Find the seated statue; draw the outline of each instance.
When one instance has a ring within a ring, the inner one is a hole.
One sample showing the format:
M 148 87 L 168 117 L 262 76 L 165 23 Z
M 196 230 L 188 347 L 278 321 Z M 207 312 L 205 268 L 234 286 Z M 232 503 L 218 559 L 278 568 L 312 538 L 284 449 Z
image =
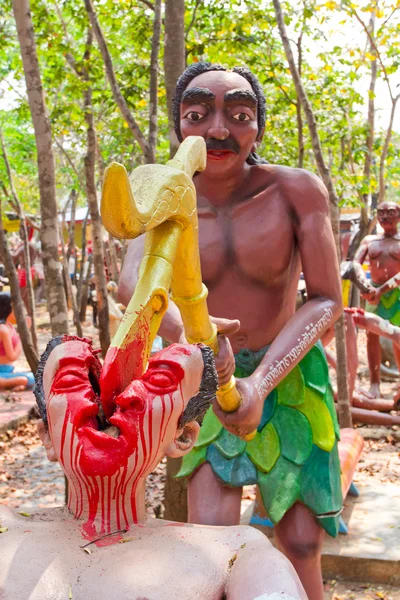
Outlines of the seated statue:
M 0 296 L 0 390 L 8 390 L 21 391 L 25 389 L 31 389 L 34 384 L 34 375 L 30 372 L 15 372 L 13 364 L 20 356 L 22 351 L 21 341 L 19 335 L 10 321 L 12 313 L 11 297 L 9 293 L 1 291 Z
M 27 517 L 0 506 L 1 540 L 0 585 L 2 600 L 30 599 L 119 600 L 180 600 L 194 598 L 205 600 L 306 600 L 306 596 L 291 563 L 258 531 L 246 526 L 215 527 L 175 523 L 147 517 L 145 507 L 145 479 L 165 455 L 179 457 L 191 451 L 199 432 L 199 422 L 215 397 L 217 378 L 211 350 L 203 345 L 172 345 L 152 357 L 143 375 L 134 378 L 122 392 L 104 401 L 99 384 L 101 364 L 89 340 L 62 335 L 49 343 L 38 368 L 35 393 L 41 417 L 38 429 L 49 459 L 60 463 L 68 482 L 68 503 L 66 507 L 36 511 Z

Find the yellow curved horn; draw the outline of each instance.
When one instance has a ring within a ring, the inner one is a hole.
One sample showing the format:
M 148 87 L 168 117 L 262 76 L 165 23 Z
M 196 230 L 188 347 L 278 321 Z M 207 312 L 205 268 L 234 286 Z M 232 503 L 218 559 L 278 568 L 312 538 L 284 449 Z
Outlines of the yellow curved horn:
M 153 342 L 168 304 L 168 295 L 171 289 L 173 300 L 180 310 L 187 340 L 191 343 L 204 343 L 218 353 L 217 331 L 209 317 L 207 305 L 207 287 L 202 283 L 198 239 L 198 225 L 196 205 L 196 190 L 191 179 L 196 171 L 204 170 L 206 163 L 206 147 L 202 137 L 189 137 L 181 145 L 175 157 L 165 165 L 143 165 L 134 170 L 130 178 L 122 165 L 113 162 L 105 172 L 101 209 L 103 224 L 110 233 L 118 238 L 133 239 L 146 232 L 144 256 L 141 263 L 138 282 L 121 324 L 106 356 L 103 369 L 104 379 L 110 380 L 110 372 L 115 373 L 114 382 L 118 392 L 123 390 L 133 378 L 138 377 L 145 371 Z M 228 412 L 236 410 L 242 401 L 235 385 L 235 380 L 233 376 L 230 382 L 218 389 L 217 399 L 222 409 Z M 136 356 L 129 363 L 129 353 Z

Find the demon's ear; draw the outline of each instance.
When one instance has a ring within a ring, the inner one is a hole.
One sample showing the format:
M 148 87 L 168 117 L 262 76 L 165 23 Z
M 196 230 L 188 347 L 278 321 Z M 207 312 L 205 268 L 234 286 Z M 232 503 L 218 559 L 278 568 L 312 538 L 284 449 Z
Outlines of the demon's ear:
M 173 442 L 168 447 L 166 451 L 166 455 L 173 458 L 180 458 L 189 452 L 193 447 L 197 440 L 200 430 L 200 426 L 198 422 L 193 420 L 187 423 L 181 428 L 177 429 L 176 436 Z
M 53 462 L 57 462 L 57 458 L 53 444 L 47 427 L 41 418 L 37 423 L 37 431 L 40 438 L 45 448 L 48 460 Z

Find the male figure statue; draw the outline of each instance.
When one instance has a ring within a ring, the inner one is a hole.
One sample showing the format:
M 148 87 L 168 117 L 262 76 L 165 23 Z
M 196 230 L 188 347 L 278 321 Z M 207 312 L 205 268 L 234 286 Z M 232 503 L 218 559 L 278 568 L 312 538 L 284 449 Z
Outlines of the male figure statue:
M 177 600 L 181 599 L 216 600 L 307 600 L 294 570 L 287 559 L 271 546 L 262 534 L 248 527 L 213 528 L 145 518 L 145 479 L 164 455 L 181 456 L 190 450 L 197 437 L 199 426 L 198 422 L 215 395 L 217 380 L 211 351 L 203 346 L 173 345 L 152 358 L 143 377 L 132 381 L 124 391 L 112 400 L 112 414 L 105 418 L 106 407 L 99 398 L 99 377 L 101 366 L 88 340 L 64 336 L 51 341 L 38 369 L 36 395 L 42 419 L 39 431 L 49 459 L 59 461 L 69 482 L 69 507 L 37 511 L 29 517 L 19 515 L 5 507 L 0 507 L 0 521 L 2 525 L 0 563 L 0 597 L 4 600 L 61 600 L 67 598 L 78 600 Z
M 370 293 L 361 294 L 368 302 L 366 310 L 374 313 L 396 326 L 400 326 L 400 237 L 397 231 L 398 224 L 400 220 L 400 208 L 395 202 L 383 202 L 378 207 L 377 211 L 378 221 L 383 229 L 383 235 L 371 235 L 364 238 L 355 257 L 355 261 L 361 265 L 368 259 L 370 264 L 371 279 L 373 288 Z M 380 375 L 381 353 L 380 340 L 377 334 L 367 331 L 367 347 L 371 386 L 369 391 L 374 399 L 380 397 Z M 393 346 L 396 363 L 400 369 L 400 350 L 397 345 Z M 363 272 L 359 268 L 358 272 L 364 279 L 364 284 L 371 287 Z
M 327 193 L 319 178 L 306 171 L 267 164 L 254 153 L 264 134 L 266 102 L 260 84 L 246 67 L 228 71 L 220 65 L 198 63 L 188 68 L 178 80 L 174 106 L 175 129 L 180 140 L 192 135 L 204 137 L 207 148 L 206 170 L 194 176 L 198 203 L 200 252 L 203 280 L 209 290 L 208 305 L 220 332 L 220 353 L 217 363 L 220 384 L 227 382 L 235 368 L 231 353 L 231 346 L 235 355 L 237 382 L 243 401 L 237 412 L 225 414 L 214 403 L 214 412 L 207 412 L 196 447 L 184 460 L 180 475 L 189 475 L 189 522 L 215 525 L 235 525 L 239 522 L 242 485 L 258 483 L 269 516 L 274 521 L 277 543 L 296 568 L 310 600 L 322 600 L 324 595 L 320 563 L 320 556 L 325 530 L 336 536 L 342 503 L 337 445 L 338 428 L 323 350 L 316 343 L 326 329 L 334 323 L 341 311 L 341 293 L 337 261 L 329 217 Z M 144 243 L 140 239 L 130 242 L 120 281 L 120 299 L 125 303 L 133 294 Z M 185 339 L 178 309 L 171 304 L 159 332 L 170 343 Z M 309 301 L 295 313 L 296 290 L 301 269 L 305 276 Z M 240 438 L 256 429 L 257 436 L 248 444 Z

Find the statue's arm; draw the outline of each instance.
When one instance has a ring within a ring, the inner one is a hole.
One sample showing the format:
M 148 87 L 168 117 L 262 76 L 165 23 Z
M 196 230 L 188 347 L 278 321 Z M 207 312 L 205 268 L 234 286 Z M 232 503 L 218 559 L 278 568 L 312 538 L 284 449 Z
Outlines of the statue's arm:
M 272 599 L 277 597 L 287 600 L 307 600 L 306 594 L 292 565 L 286 557 L 272 546 L 268 540 L 266 538 L 252 541 L 243 545 L 232 559 L 234 561 L 231 571 L 228 576 L 226 595 L 226 600 L 267 600 L 271 594 Z
M 118 290 L 118 298 L 121 303 L 127 306 L 134 292 L 137 283 L 140 264 L 143 257 L 144 249 L 145 236 L 141 236 L 128 242 L 128 248 L 124 260 L 120 276 Z M 170 299 L 168 308 L 165 314 L 158 333 L 163 338 L 169 342 L 176 343 L 182 341 L 184 334 L 184 329 L 180 313 L 176 305 Z
M 314 175 L 305 171 L 289 169 L 282 175 L 281 194 L 293 216 L 294 231 L 300 255 L 307 291 L 308 301 L 289 320 L 272 343 L 269 350 L 253 376 L 262 398 L 278 384 L 322 336 L 325 331 L 335 323 L 342 311 L 341 287 L 336 250 L 330 221 L 327 191 L 321 181 Z
M 362 241 L 355 255 L 353 263 L 354 267 L 354 273 L 357 279 L 356 284 L 357 286 L 360 282 L 362 286 L 369 288 L 373 291 L 372 287 L 366 276 L 365 272 L 362 266 L 368 256 L 368 247 L 371 240 L 373 236 L 366 236 Z M 364 291 L 361 289 L 362 293 Z
M 292 215 L 294 232 L 301 259 L 303 273 L 306 281 L 308 300 L 287 322 L 273 341 L 257 369 L 250 377 L 237 380 L 237 386 L 242 398 L 242 404 L 234 413 L 224 413 L 214 402 L 214 410 L 228 431 L 242 437 L 257 428 L 261 419 L 265 398 L 286 376 L 299 362 L 339 317 L 342 311 L 342 298 L 338 264 L 335 245 L 330 221 L 327 192 L 321 181 L 315 176 L 308 172 L 296 169 L 283 169 L 282 180 L 280 187 L 281 201 L 286 203 L 287 210 Z

